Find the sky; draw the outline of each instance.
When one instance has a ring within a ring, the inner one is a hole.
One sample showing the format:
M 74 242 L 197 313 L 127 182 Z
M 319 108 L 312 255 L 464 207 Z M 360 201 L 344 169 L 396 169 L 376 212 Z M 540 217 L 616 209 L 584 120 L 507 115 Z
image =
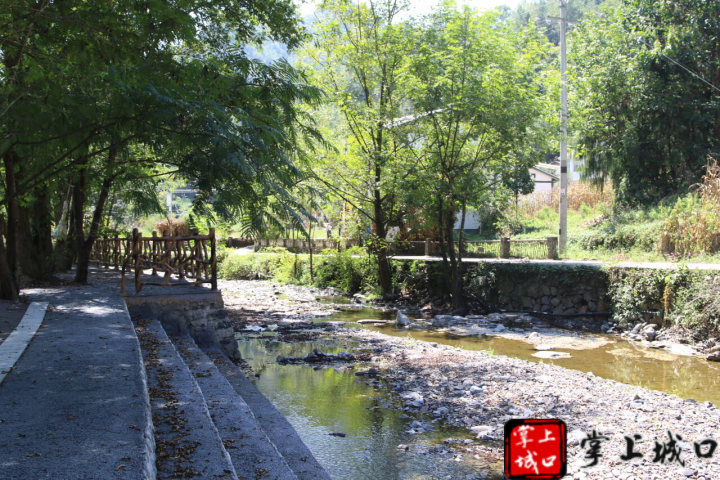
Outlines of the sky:
M 514 8 L 521 0 L 459 0 L 458 4 L 466 4 L 475 8 L 482 9 L 491 9 L 503 5 L 507 5 Z M 410 0 L 411 9 L 415 15 L 423 15 L 431 12 L 434 5 L 439 2 L 436 0 Z M 312 0 L 294 0 L 299 4 L 301 13 L 303 16 L 314 13 L 316 1 Z

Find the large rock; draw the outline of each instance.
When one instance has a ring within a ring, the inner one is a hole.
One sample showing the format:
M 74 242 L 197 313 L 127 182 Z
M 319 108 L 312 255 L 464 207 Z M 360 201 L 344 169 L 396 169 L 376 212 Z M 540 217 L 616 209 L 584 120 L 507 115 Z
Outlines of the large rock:
M 412 323 L 408 317 L 404 314 L 402 312 L 398 312 L 397 314 L 396 321 L 396 325 L 399 327 L 405 327 L 411 324 Z

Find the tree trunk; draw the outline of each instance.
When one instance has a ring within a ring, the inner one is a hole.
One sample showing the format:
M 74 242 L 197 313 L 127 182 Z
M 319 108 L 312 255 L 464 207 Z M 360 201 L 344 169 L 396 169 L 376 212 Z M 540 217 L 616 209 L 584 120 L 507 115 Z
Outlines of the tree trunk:
M 82 221 L 82 211 L 84 203 L 85 177 L 86 171 L 84 168 L 81 173 L 81 179 L 76 187 L 74 191 L 82 190 L 82 192 L 78 197 L 78 203 L 80 210 L 74 205 L 75 212 L 77 256 L 77 267 L 75 279 L 77 283 L 87 283 L 89 267 L 90 255 L 93 245 L 99 234 L 99 228 L 105 208 L 105 204 L 109 196 L 114 177 L 111 173 L 103 180 L 94 210 L 88 235 L 86 240 L 84 237 Z M 117 152 L 116 147 L 111 147 L 109 151 L 108 166 L 114 162 Z M 76 217 L 80 214 L 80 220 Z
M 18 239 L 19 243 L 18 254 L 19 263 L 22 273 L 36 280 L 44 280 L 54 273 L 52 235 L 52 220 L 49 205 L 48 189 L 45 185 L 34 190 L 31 205 L 18 207 Z
M 382 207 L 382 202 L 379 189 L 375 189 L 374 202 L 374 213 L 375 219 L 376 241 L 373 248 L 378 264 L 378 278 L 383 295 L 386 296 L 392 293 L 392 273 L 390 263 L 388 256 L 386 237 L 386 229 Z M 379 166 L 376 170 L 376 178 L 379 178 Z
M 445 285 L 448 286 L 452 285 L 451 269 L 448 258 L 448 247 L 446 227 L 445 216 L 445 209 L 443 200 L 440 198 L 437 205 L 437 218 L 439 234 L 439 245 L 442 258 L 443 274 L 445 278 Z
M 87 276 L 89 261 L 89 252 L 85 252 L 85 237 L 83 225 L 84 217 L 86 171 L 86 165 L 83 165 L 78 172 L 78 177 L 75 183 L 72 194 L 73 198 L 72 204 L 73 238 L 75 246 L 75 255 L 77 262 L 75 281 L 79 283 L 87 283 Z
M 466 310 L 466 305 L 464 291 L 464 284 L 462 276 L 463 270 L 463 264 L 462 262 L 464 250 L 463 244 L 464 240 L 464 231 L 466 215 L 466 206 L 465 201 L 463 201 L 461 211 L 461 218 L 459 231 L 458 248 L 457 260 L 453 269 L 453 278 L 452 291 L 453 305 L 455 309 L 460 310 L 464 314 Z
M 6 231 L 4 218 L 0 215 L 0 299 L 7 300 L 18 301 L 18 290 L 17 285 L 14 280 L 7 262 L 7 254 L 3 240 L 3 233 Z
M 6 207 L 8 216 L 7 223 L 7 227 L 5 233 L 7 241 L 6 246 L 6 255 L 8 270 L 12 278 L 12 282 L 17 286 L 18 246 L 18 210 L 17 185 L 15 175 L 15 167 L 17 163 L 17 156 L 11 151 L 7 151 L 4 156 L 4 161 L 6 177 Z

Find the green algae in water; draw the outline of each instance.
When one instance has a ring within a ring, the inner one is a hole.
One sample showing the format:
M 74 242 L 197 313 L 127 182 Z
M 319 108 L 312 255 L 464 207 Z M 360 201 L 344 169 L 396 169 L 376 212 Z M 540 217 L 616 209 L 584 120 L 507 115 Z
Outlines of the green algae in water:
M 336 480 L 421 479 L 499 478 L 501 464 L 473 458 L 471 454 L 462 452 L 462 460 L 456 461 L 451 454 L 442 456 L 421 453 L 449 438 L 469 438 L 468 430 L 435 426 L 436 430 L 414 435 L 406 433 L 413 418 L 404 418 L 402 412 L 386 407 L 392 399 L 384 387 L 376 388 L 368 384 L 367 377 L 356 377 L 353 370 L 337 371 L 332 368 L 317 369 L 307 365 L 280 365 L 276 363 L 276 356 L 303 356 L 316 348 L 328 353 L 337 353 L 350 345 L 329 346 L 317 343 L 287 343 L 257 338 L 238 342 L 242 356 L 260 376 L 255 382 L 259 389 L 283 413 L 329 474 Z M 345 433 L 346 437 L 329 436 L 329 433 Z M 407 445 L 410 450 L 398 449 L 398 445 Z

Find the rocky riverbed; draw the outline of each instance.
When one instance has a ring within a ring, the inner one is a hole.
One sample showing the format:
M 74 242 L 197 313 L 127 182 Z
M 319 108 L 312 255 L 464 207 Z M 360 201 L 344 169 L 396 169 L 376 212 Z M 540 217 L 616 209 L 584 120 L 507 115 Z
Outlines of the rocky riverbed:
M 593 375 L 551 365 L 530 363 L 520 360 L 420 341 L 400 339 L 365 330 L 344 329 L 333 334 L 357 341 L 375 352 L 372 359 L 403 401 L 404 410 L 425 412 L 437 420 L 456 426 L 463 426 L 477 433 L 479 438 L 497 443 L 499 456 L 504 423 L 511 418 L 560 418 L 567 423 L 569 435 L 568 478 L 595 479 L 718 478 L 720 474 L 719 455 L 712 459 L 698 459 L 694 451 L 694 443 L 713 437 L 720 441 L 720 411 L 710 403 L 705 404 L 600 378 Z M 680 459 L 685 465 L 653 463 L 655 442 L 662 444 L 669 442 L 668 431 L 679 436 Z M 580 442 L 593 431 L 608 438 L 602 445 L 602 457 L 596 467 L 587 468 L 586 449 L 580 448 Z M 636 433 L 640 435 L 635 449 L 643 454 L 642 458 L 625 462 L 619 457 L 627 453 L 625 436 L 633 437 Z
M 333 314 L 339 306 L 316 301 L 320 297 L 336 292 L 273 285 L 269 282 L 222 282 L 224 297 L 237 331 L 272 326 L 286 342 L 311 337 L 356 346 L 348 355 L 359 353 L 363 372 L 373 367 L 379 371 L 380 380 L 373 374 L 371 381 L 384 383 L 397 394 L 398 407 L 410 413 L 424 413 L 428 421 L 418 421 L 417 430 L 422 431 L 437 422 L 468 428 L 480 438 L 470 444 L 449 442 L 471 455 L 474 451 L 502 458 L 503 424 L 510 418 L 560 418 L 566 422 L 569 434 L 568 479 L 621 479 L 720 478 L 720 451 L 711 458 L 698 458 L 695 443 L 711 439 L 720 442 L 720 411 L 713 405 L 624 384 L 549 364 L 535 363 L 408 338 L 399 338 L 377 332 L 331 324 L 309 324 L 306 319 Z M 555 349 L 594 348 L 607 338 L 558 329 L 530 316 L 497 316 L 455 317 L 442 315 L 413 321 L 415 328 L 445 329 L 456 335 L 496 335 L 532 343 L 540 353 Z M 603 437 L 597 466 L 585 468 L 589 444 L 580 445 L 593 431 Z M 628 452 L 625 436 L 635 440 L 634 450 L 643 455 L 625 462 L 620 457 Z M 333 368 L 353 368 L 351 362 L 345 367 L 337 366 L 341 359 L 333 358 Z M 637 333 L 643 335 L 643 325 Z

